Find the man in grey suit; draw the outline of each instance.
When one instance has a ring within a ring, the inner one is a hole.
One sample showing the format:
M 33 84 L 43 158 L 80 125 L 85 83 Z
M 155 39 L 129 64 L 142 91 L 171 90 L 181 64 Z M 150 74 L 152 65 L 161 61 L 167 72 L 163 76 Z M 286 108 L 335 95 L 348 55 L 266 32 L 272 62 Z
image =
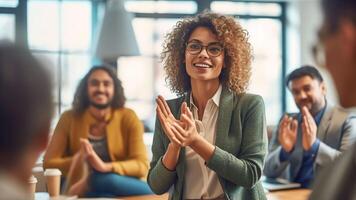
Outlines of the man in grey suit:
M 288 76 L 286 84 L 292 94 L 300 112 L 283 116 L 279 124 L 278 129 L 274 134 L 270 146 L 270 150 L 264 170 L 265 175 L 270 178 L 282 177 L 294 182 L 300 183 L 302 187 L 309 188 L 316 172 L 322 167 L 331 162 L 350 146 L 356 140 L 356 120 L 353 115 L 341 108 L 332 105 L 325 99 L 326 91 L 325 84 L 322 77 L 316 68 L 309 66 L 304 66 L 295 70 Z
M 335 81 L 336 87 L 339 93 L 341 105 L 345 107 L 356 107 L 356 88 L 355 84 L 356 64 L 356 0 L 322 0 L 322 8 L 324 16 L 324 21 L 319 33 L 320 46 L 324 47 L 325 52 L 321 52 L 325 55 L 325 66 L 330 72 Z M 356 143 L 346 153 L 335 161 L 331 166 L 324 169 L 316 179 L 310 199 L 315 200 L 347 200 L 356 199 Z

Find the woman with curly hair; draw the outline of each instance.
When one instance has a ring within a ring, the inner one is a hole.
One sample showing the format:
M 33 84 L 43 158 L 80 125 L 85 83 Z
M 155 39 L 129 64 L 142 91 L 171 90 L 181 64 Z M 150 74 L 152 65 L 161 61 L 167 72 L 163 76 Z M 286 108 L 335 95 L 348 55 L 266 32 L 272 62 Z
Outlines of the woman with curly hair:
M 260 96 L 245 93 L 250 78 L 251 68 L 251 46 L 248 40 L 248 34 L 234 18 L 209 12 L 205 12 L 192 18 L 185 19 L 177 23 L 172 32 L 167 35 L 163 51 L 162 58 L 167 75 L 166 79 L 173 91 L 181 97 L 166 102 L 160 95 L 157 99 L 157 118 L 152 149 L 153 155 L 148 177 L 148 184 L 155 193 L 160 194 L 165 193 L 171 188 L 171 199 L 212 199 L 216 200 L 225 199 L 266 199 L 262 186 L 259 180 L 262 174 L 262 169 L 267 146 L 264 104 Z

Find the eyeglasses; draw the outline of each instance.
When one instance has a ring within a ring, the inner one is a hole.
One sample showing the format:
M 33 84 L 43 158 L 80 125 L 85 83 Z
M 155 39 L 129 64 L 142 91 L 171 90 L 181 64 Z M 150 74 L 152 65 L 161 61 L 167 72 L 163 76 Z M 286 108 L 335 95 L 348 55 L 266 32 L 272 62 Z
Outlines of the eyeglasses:
M 190 54 L 195 55 L 199 54 L 203 49 L 204 48 L 205 48 L 209 56 L 214 57 L 220 56 L 221 54 L 224 50 L 223 46 L 219 43 L 211 43 L 207 45 L 202 45 L 201 43 L 195 42 L 188 42 L 186 46 L 186 49 Z
M 325 67 L 326 60 L 325 55 L 325 49 L 323 44 L 328 37 L 332 34 L 332 30 L 331 32 L 329 27 L 324 24 L 318 32 L 318 42 L 312 46 L 312 53 L 315 63 L 320 67 Z
M 312 49 L 311 49 L 314 61 L 317 66 L 321 67 L 325 67 L 326 60 L 325 59 L 325 49 L 322 43 L 322 42 L 318 41 L 320 42 L 318 42 L 312 46 Z

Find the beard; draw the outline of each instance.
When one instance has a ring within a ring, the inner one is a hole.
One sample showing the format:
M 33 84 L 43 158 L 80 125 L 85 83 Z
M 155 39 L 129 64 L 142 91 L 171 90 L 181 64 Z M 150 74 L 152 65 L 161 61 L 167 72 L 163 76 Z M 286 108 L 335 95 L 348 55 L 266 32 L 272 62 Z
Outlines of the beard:
M 107 103 L 103 104 L 100 104 L 90 101 L 90 105 L 100 110 L 102 110 L 110 107 L 111 105 L 111 101 Z
M 303 100 L 302 100 L 296 103 L 298 108 L 301 110 L 303 106 L 307 107 L 309 111 L 314 107 L 315 107 L 315 102 L 313 100 L 309 99 L 305 99 Z
M 309 102 L 307 103 L 299 104 L 298 107 L 301 113 L 302 107 L 306 106 L 304 107 L 307 107 L 308 110 L 312 116 L 313 116 L 321 110 L 322 108 L 321 104 L 316 102 Z
M 108 97 L 108 94 L 101 92 L 98 91 L 93 94 L 93 98 L 94 98 L 99 95 L 105 95 L 108 99 L 109 100 L 105 103 L 97 103 L 90 97 L 89 96 L 89 101 L 90 105 L 100 110 L 108 108 L 111 106 L 113 99 Z
M 302 110 L 303 107 L 308 107 L 306 108 L 310 111 L 313 109 L 314 105 L 312 104 L 301 104 L 296 106 L 299 108 L 297 109 Z

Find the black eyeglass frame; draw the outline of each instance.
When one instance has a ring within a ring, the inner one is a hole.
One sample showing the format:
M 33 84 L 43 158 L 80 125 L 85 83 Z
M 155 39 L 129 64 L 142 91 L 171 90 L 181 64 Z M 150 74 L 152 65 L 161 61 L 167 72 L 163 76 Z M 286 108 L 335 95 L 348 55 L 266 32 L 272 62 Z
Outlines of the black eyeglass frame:
M 185 47 L 186 51 L 187 51 L 192 55 L 197 55 L 201 53 L 204 48 L 205 48 L 206 51 L 209 56 L 213 57 L 217 57 L 221 55 L 225 50 L 224 46 L 221 43 L 217 42 L 209 43 L 208 45 L 204 45 L 199 42 L 193 41 L 188 41 L 190 42 L 186 42 Z M 215 55 L 210 53 L 209 50 L 209 46 L 213 46 L 211 45 L 215 45 L 220 47 L 221 48 L 221 52 L 220 50 L 219 54 Z M 201 46 L 199 47 L 201 47 L 199 51 L 195 52 L 190 51 L 188 47 L 189 45 L 190 44 L 196 44 Z
M 326 63 L 325 52 L 324 42 L 332 35 L 336 32 L 335 29 L 331 29 L 330 26 L 331 25 L 323 24 L 321 28 L 319 30 L 317 36 L 317 42 L 313 45 L 311 49 L 314 61 L 319 67 L 325 67 Z

